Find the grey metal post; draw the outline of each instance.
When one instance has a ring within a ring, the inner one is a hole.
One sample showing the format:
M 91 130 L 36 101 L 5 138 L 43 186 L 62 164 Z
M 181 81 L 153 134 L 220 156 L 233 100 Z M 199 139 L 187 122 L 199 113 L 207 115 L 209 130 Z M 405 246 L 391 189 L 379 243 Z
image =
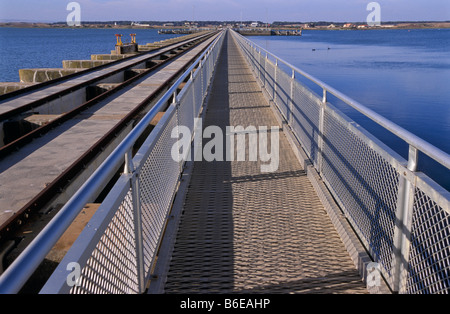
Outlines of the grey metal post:
M 317 168 L 320 175 L 322 175 L 323 156 L 324 142 L 324 127 L 325 113 L 325 109 L 327 101 L 327 91 L 324 87 L 323 91 L 323 95 L 322 102 L 320 107 L 319 124 L 319 132 L 318 143 Z
M 414 186 L 411 181 L 411 178 L 408 178 L 408 172 L 404 171 L 400 176 L 398 193 L 398 197 L 396 215 L 396 221 L 394 235 L 393 259 L 392 290 L 399 292 L 405 285 L 407 274 L 409 260 L 410 242 L 410 235 L 412 220 L 414 197 Z M 418 157 L 418 150 L 410 144 L 409 148 L 407 170 L 414 173 L 417 169 Z
M 143 246 L 142 216 L 140 197 L 140 185 L 139 174 L 135 173 L 132 178 L 133 207 L 134 217 L 135 238 L 137 266 L 138 289 L 139 293 L 144 293 L 145 289 L 146 289 L 145 282 L 144 259 Z
M 133 159 L 132 155 L 132 151 L 130 148 L 125 155 L 124 169 L 124 173 L 126 174 L 132 174 L 134 170 Z
M 181 115 L 179 113 L 180 107 L 180 103 L 178 99 L 177 100 L 178 94 L 176 90 L 173 94 L 173 98 L 172 103 L 176 105 L 177 126 L 177 139 L 179 139 L 180 132 L 179 129 L 181 127 L 180 118 Z M 179 172 L 181 173 L 183 170 L 184 165 L 184 161 L 181 161 L 179 164 Z M 177 141 L 178 145 L 178 152 L 180 151 L 181 145 L 179 141 Z
M 139 177 L 132 161 L 132 154 L 130 149 L 125 156 L 125 174 L 132 174 L 131 181 L 132 196 L 133 216 L 134 225 L 135 241 L 136 266 L 137 270 L 138 292 L 142 294 L 145 290 L 145 276 L 144 265 L 143 246 L 142 223 L 142 216 L 140 200 L 140 194 Z
M 275 60 L 274 71 L 275 72 L 274 75 L 273 92 L 273 97 L 272 97 L 275 104 L 276 104 L 277 96 L 277 89 L 278 77 L 277 73 L 278 67 L 278 59 Z
M 263 64 L 261 62 L 261 49 L 259 49 L 258 54 L 259 54 L 258 58 L 259 70 L 259 77 L 261 84 L 262 88 L 264 86 L 264 82 L 263 69 Z
M 203 85 L 204 78 L 205 80 L 203 73 L 204 59 L 200 60 L 200 61 L 198 70 L 200 71 L 198 75 L 200 75 L 200 82 L 201 86 L 200 87 L 201 95 L 200 99 L 203 101 L 204 90 L 203 89 L 204 83 Z
M 294 97 L 294 86 L 295 76 L 295 72 L 293 69 L 292 72 L 290 84 L 290 91 L 288 107 L 289 109 L 287 120 L 288 120 L 288 124 L 292 127 L 293 123 L 293 115 Z
M 192 72 L 191 75 L 190 79 L 192 86 L 192 111 L 194 119 L 195 119 L 196 100 L 196 90 L 194 84 L 194 72 Z
M 263 85 L 266 90 L 267 90 L 266 86 L 267 68 L 267 64 L 268 56 L 267 52 L 266 52 L 264 60 L 264 78 Z

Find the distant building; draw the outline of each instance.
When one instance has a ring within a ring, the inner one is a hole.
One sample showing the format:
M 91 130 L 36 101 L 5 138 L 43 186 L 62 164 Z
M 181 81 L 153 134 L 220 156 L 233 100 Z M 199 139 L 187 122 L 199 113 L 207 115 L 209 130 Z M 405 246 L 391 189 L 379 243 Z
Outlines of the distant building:
M 343 25 L 343 28 L 356 28 L 356 25 L 351 23 L 347 23 Z
M 135 22 L 137 23 L 132 22 L 131 25 L 131 26 L 146 27 L 150 27 L 150 25 L 148 24 L 142 24 L 139 22 Z

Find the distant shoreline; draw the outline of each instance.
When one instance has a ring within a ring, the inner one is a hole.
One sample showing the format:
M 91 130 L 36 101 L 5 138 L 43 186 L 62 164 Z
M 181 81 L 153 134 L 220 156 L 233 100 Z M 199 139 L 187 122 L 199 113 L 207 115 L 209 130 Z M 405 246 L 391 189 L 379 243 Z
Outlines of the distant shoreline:
M 354 23 L 313 22 L 309 23 L 304 23 L 280 25 L 278 24 L 269 26 L 269 28 L 276 29 L 295 29 L 318 30 L 351 30 L 355 29 L 359 30 L 384 29 L 441 29 L 450 28 L 450 22 L 390 22 L 382 23 L 381 26 L 369 27 L 363 23 Z M 73 27 L 63 23 L 42 23 L 20 22 L 1 22 L 0 27 L 5 28 L 54 28 L 97 29 L 163 29 L 167 28 L 171 29 L 182 28 L 187 28 L 189 27 L 177 26 L 149 25 L 143 26 L 119 23 L 122 24 L 115 25 L 110 23 L 92 22 L 82 23 L 81 27 Z M 218 27 L 218 25 L 205 25 L 200 27 Z M 223 22 L 224 27 L 231 26 Z M 344 26 L 344 24 L 349 24 L 352 26 Z

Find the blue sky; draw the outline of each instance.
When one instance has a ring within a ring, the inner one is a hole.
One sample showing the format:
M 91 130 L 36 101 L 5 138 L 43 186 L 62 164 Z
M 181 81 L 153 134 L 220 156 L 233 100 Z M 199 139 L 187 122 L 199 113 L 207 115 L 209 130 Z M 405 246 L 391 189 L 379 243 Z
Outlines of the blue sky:
M 232 20 L 239 21 L 242 15 L 242 20 L 259 20 L 264 22 L 283 21 L 319 21 L 352 22 L 365 21 L 369 12 L 365 9 L 371 0 L 281 0 L 277 1 L 269 0 L 222 0 L 218 1 L 210 0 L 77 0 L 81 7 L 81 21 L 99 21 L 130 20 L 134 21 L 155 20 L 161 21 L 170 20 Z M 48 22 L 65 21 L 69 12 L 65 9 L 72 0 L 0 0 L 0 20 L 41 21 Z M 379 0 L 382 21 L 403 20 L 450 20 L 450 0 Z

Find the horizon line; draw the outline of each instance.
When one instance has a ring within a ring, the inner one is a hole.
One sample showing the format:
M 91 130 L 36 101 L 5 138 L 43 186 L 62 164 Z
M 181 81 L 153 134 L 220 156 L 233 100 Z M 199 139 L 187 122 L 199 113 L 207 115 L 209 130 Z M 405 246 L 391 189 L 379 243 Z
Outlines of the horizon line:
M 239 20 L 186 20 L 188 19 L 180 20 L 127 20 L 96 20 L 81 22 L 82 24 L 97 23 L 120 23 L 131 22 L 144 23 L 142 22 L 151 23 L 160 23 L 183 22 L 204 22 L 227 23 L 238 23 L 259 22 L 262 24 L 266 24 L 268 23 L 264 22 L 255 20 L 237 21 Z M 274 21 L 268 24 L 280 23 L 302 24 L 313 23 L 365 23 L 365 21 L 339 21 L 317 20 L 311 21 Z M 36 20 L 4 19 L 0 19 L 0 23 L 37 23 L 56 24 L 67 23 L 64 21 L 42 21 Z M 450 23 L 450 20 L 389 20 L 381 23 Z

